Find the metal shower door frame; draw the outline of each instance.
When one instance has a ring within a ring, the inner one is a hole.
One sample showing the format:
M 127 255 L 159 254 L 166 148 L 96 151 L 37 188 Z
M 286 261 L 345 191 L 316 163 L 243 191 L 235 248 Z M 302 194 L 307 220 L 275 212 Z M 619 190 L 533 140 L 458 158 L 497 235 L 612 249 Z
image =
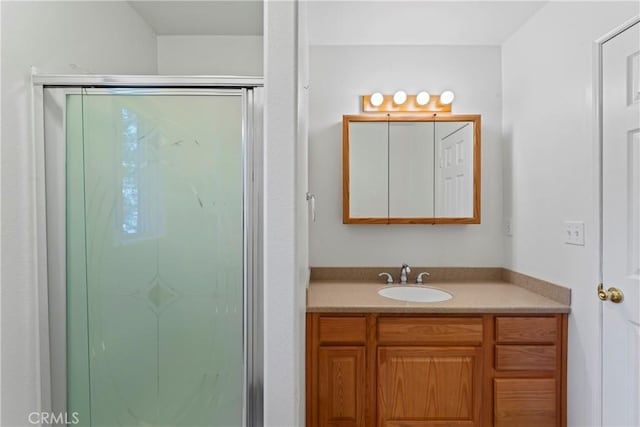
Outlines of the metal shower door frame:
M 263 260 L 262 252 L 263 180 L 263 79 L 258 77 L 104 76 L 66 76 L 33 74 L 32 79 L 32 128 L 35 168 L 35 227 L 37 279 L 38 350 L 40 387 L 40 412 L 58 413 L 67 411 L 66 374 L 66 243 L 65 220 L 66 215 L 65 158 L 65 100 L 67 94 L 81 93 L 100 94 L 135 94 L 213 96 L 222 94 L 242 96 L 243 190 L 243 234 L 244 238 L 243 295 L 243 426 L 262 426 L 263 412 L 262 402 L 263 376 L 262 304 Z M 54 99 L 45 102 L 45 92 L 47 98 L 54 96 L 62 108 L 62 116 L 45 122 L 45 109 Z

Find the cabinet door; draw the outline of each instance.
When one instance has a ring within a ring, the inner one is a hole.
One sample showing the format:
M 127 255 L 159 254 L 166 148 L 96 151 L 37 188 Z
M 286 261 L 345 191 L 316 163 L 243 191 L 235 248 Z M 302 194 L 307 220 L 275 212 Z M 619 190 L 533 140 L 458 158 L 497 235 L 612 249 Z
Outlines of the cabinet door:
M 320 346 L 319 353 L 318 390 L 319 426 L 338 426 L 342 427 L 365 426 L 365 347 L 340 347 Z
M 482 385 L 482 347 L 394 347 L 378 347 L 378 426 L 407 427 L 480 426 L 480 416 Z
M 350 135 L 348 146 L 345 153 L 348 157 L 348 174 L 343 190 L 350 197 L 344 200 L 345 206 L 345 219 L 349 217 L 354 219 L 373 218 L 378 218 L 385 222 L 389 214 L 388 162 L 388 121 L 382 122 L 353 122 L 349 124 L 348 131 Z
M 390 122 L 388 132 L 389 137 L 388 158 L 388 165 L 389 218 L 399 218 L 434 217 L 434 122 Z

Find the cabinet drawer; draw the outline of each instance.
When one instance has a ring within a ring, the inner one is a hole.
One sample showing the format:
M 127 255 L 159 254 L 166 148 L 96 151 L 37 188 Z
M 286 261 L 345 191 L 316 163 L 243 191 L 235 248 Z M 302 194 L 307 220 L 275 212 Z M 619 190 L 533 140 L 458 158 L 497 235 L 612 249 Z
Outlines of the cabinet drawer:
M 558 323 L 556 317 L 496 317 L 496 341 L 499 343 L 555 343 L 558 337 Z
M 385 344 L 391 343 L 418 344 L 437 344 L 481 345 L 483 332 L 482 318 L 417 318 L 389 317 L 378 319 L 377 329 L 378 337 L 378 343 Z
M 366 340 L 366 321 L 365 317 L 320 317 L 319 322 L 319 339 L 321 344 L 334 343 L 357 343 L 364 344 Z
M 556 389 L 556 381 L 552 379 L 494 379 L 494 427 L 552 427 L 558 425 Z
M 553 371 L 556 369 L 556 357 L 557 353 L 555 345 L 496 345 L 495 350 L 495 368 L 498 370 L 522 370 Z

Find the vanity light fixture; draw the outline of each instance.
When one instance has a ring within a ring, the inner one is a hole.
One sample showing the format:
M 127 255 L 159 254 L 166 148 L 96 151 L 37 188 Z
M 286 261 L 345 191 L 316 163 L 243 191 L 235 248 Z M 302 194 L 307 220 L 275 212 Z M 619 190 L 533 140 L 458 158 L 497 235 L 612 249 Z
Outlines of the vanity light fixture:
M 429 112 L 433 113 L 448 112 L 452 112 L 452 105 L 455 95 L 451 90 L 444 90 L 441 95 L 432 95 L 425 91 L 421 91 L 416 95 L 408 95 L 404 90 L 399 90 L 392 95 L 384 95 L 380 92 L 376 92 L 370 95 L 362 95 L 362 112 L 377 112 L 381 113 L 400 112 Z
M 429 93 L 425 91 L 420 91 L 416 96 L 416 103 L 421 106 L 425 105 L 429 102 L 430 98 L 430 94 Z
M 370 102 L 372 106 L 379 107 L 383 102 L 384 98 L 382 94 L 383 93 L 377 92 L 375 94 L 374 92 L 371 96 Z
M 396 105 L 401 105 L 405 103 L 407 99 L 407 95 L 405 91 L 399 90 L 393 95 L 393 100 Z
M 444 90 L 440 96 L 440 102 L 445 105 L 450 105 L 454 99 L 455 97 L 454 93 L 450 90 Z

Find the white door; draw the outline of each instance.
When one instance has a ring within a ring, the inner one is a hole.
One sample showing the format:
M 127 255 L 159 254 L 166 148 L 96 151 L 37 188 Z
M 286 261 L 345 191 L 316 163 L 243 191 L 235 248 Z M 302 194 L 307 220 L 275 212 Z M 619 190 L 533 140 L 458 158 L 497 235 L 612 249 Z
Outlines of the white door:
M 437 150 L 439 154 L 440 168 L 436 178 L 436 217 L 473 217 L 473 139 L 474 131 L 472 122 L 437 122 L 436 131 Z
M 614 287 L 623 292 L 623 300 L 617 304 L 610 299 L 603 302 L 603 426 L 640 426 L 640 22 L 636 24 L 602 44 L 602 124 L 603 138 L 602 171 L 603 281 L 605 289 Z

